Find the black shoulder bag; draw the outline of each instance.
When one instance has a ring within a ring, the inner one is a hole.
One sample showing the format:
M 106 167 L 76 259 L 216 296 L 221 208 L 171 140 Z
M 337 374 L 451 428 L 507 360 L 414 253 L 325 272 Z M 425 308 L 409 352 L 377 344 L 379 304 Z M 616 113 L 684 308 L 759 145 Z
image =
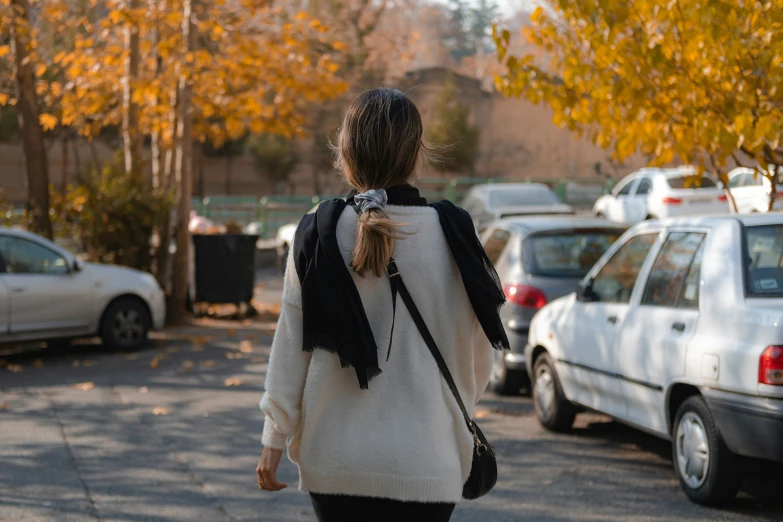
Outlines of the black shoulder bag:
M 494 452 L 484 435 L 478 427 L 470 418 L 447 366 L 433 338 L 400 275 L 396 264 L 392 258 L 385 269 L 389 277 L 392 291 L 393 307 L 396 311 L 396 298 L 398 291 L 426 344 L 435 359 L 441 373 L 452 393 L 461 411 L 468 429 L 471 433 L 474 441 L 471 472 L 463 488 L 462 497 L 470 500 L 478 498 L 489 492 L 495 485 L 497 481 L 497 466 Z

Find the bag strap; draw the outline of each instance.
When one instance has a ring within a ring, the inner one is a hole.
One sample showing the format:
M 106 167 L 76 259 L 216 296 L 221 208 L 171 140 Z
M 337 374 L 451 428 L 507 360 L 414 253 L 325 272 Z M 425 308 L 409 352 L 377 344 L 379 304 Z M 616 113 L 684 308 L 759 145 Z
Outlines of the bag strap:
M 452 393 L 460 409 L 469 430 L 475 435 L 475 430 L 471 419 L 460 396 L 459 392 L 446 363 L 441 354 L 421 314 L 400 275 L 399 270 L 393 258 L 388 263 L 386 270 L 389 277 L 392 289 L 392 298 L 396 301 L 396 291 L 398 291 L 411 316 L 428 348 L 435 360 L 443 377 Z

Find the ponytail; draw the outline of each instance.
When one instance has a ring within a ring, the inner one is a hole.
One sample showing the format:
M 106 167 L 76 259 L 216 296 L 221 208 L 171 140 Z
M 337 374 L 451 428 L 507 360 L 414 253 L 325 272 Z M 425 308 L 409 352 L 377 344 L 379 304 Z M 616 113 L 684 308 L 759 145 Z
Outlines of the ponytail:
M 380 208 L 373 208 L 362 213 L 358 219 L 356 244 L 352 254 L 351 267 L 362 277 L 368 271 L 377 277 L 381 276 L 393 253 L 398 239 L 402 239 L 399 229 L 400 224 L 390 219 L 385 210 Z

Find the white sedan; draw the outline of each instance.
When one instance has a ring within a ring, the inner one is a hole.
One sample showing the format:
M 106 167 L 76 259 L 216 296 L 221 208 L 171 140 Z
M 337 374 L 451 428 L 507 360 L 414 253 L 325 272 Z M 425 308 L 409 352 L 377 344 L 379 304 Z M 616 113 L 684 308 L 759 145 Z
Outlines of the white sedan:
M 767 212 L 769 208 L 771 188 L 771 182 L 765 177 L 758 174 L 752 169 L 740 167 L 733 170 L 728 174 L 729 180 L 729 188 L 737 206 L 736 212 L 740 214 L 760 212 L 761 213 Z M 776 186 L 777 197 L 773 202 L 773 210 L 783 210 L 783 172 Z
M 649 219 L 660 219 L 672 217 L 720 214 L 728 214 L 730 210 L 727 197 L 714 180 L 706 175 L 699 179 L 694 178 L 695 171 L 689 167 L 662 169 L 648 168 L 639 170 L 623 178 L 616 186 L 611 194 L 604 195 L 595 202 L 593 212 L 596 216 L 623 223 L 633 224 Z
M 531 325 L 525 363 L 531 371 L 535 410 L 541 424 L 552 431 L 569 429 L 578 411 L 586 409 L 602 412 L 632 426 L 672 441 L 674 469 L 686 494 L 697 503 L 714 504 L 733 498 L 739 487 L 741 463 L 747 457 L 783 463 L 783 214 L 762 215 L 680 219 L 639 223 L 620 238 L 587 275 L 577 292 L 549 304 L 536 314 Z
M 166 311 L 164 294 L 153 275 L 127 268 L 84 262 L 46 239 L 31 233 L 14 229 L 0 228 L 0 343 L 35 341 L 62 343 L 78 337 L 100 336 L 107 347 L 118 349 L 135 349 L 146 343 L 149 329 L 163 327 Z

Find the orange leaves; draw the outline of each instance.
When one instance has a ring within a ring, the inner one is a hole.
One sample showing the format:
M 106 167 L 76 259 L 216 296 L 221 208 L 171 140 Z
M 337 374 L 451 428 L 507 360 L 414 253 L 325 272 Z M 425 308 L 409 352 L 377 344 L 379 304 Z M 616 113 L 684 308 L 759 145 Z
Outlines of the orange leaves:
M 76 390 L 83 391 L 89 391 L 94 390 L 95 386 L 93 382 L 84 382 L 80 383 L 77 383 L 71 386 L 71 388 Z

